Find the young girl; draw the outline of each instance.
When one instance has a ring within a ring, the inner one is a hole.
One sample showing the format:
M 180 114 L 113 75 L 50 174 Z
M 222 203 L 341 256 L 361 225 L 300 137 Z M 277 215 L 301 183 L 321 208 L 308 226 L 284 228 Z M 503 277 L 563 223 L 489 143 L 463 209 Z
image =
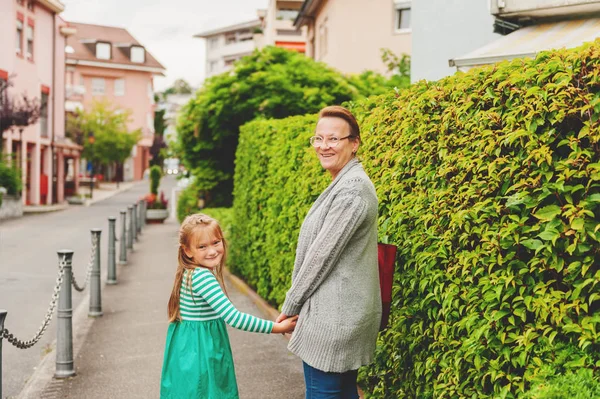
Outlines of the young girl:
M 231 303 L 224 292 L 222 270 L 226 257 L 226 245 L 221 229 L 216 220 L 202 214 L 196 214 L 187 217 L 182 224 L 179 233 L 179 262 L 174 285 L 168 305 L 169 326 L 166 341 L 162 371 L 160 397 L 181 399 L 190 398 L 222 399 L 239 398 L 231 350 L 225 323 L 235 328 L 250 332 L 271 333 L 280 333 L 291 332 L 295 327 L 296 319 L 287 319 L 280 323 L 264 320 L 238 311 Z

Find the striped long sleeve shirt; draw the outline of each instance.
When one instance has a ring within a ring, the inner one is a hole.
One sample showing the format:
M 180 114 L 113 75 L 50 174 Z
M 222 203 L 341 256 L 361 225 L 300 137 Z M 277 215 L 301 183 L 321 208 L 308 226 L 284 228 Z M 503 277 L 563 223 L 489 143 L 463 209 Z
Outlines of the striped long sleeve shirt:
M 199 267 L 193 270 L 192 281 L 192 285 L 193 297 L 187 285 L 188 270 L 184 275 L 180 292 L 180 312 L 182 320 L 191 321 L 205 321 L 221 318 L 231 327 L 245 331 L 271 334 L 274 322 L 255 317 L 238 311 L 229 300 L 222 290 L 220 285 L 215 277 L 209 270 Z

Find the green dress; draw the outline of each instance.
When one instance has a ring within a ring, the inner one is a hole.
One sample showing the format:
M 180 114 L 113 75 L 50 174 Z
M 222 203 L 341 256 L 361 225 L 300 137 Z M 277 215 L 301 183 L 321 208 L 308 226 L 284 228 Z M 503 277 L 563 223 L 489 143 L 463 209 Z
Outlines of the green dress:
M 225 323 L 235 328 L 251 332 L 270 333 L 273 327 L 273 322 L 254 317 L 238 311 L 226 297 L 214 275 L 207 269 L 199 267 L 192 272 L 191 292 L 187 286 L 188 272 L 185 273 L 180 293 L 180 305 L 181 321 L 170 323 L 167 334 L 162 371 L 160 395 L 161 399 L 184 399 L 188 398 L 217 399 L 235 399 L 239 398 L 231 349 Z

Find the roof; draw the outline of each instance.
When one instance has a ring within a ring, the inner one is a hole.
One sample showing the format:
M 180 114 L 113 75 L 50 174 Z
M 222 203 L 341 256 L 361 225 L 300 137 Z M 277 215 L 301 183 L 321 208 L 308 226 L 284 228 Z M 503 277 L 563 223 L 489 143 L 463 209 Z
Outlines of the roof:
M 247 29 L 261 26 L 261 21 L 258 19 L 249 21 L 227 26 L 210 30 L 205 31 L 194 35 L 193 37 L 200 38 L 205 38 L 225 33 L 238 31 L 239 30 Z
M 299 13 L 294 22 L 294 27 L 299 28 L 307 24 L 316 17 L 316 13 L 319 9 L 324 0 L 305 0 L 301 8 Z
M 69 61 L 78 60 L 82 64 L 87 61 L 97 64 L 105 64 L 100 66 L 104 66 L 127 69 L 149 69 L 149 71 L 157 73 L 164 73 L 165 67 L 155 59 L 149 51 L 145 49 L 145 63 L 135 63 L 130 60 L 129 51 L 132 45 L 143 46 L 140 42 L 135 39 L 126 29 L 122 28 L 89 24 L 69 22 L 69 26 L 74 27 L 77 31 L 75 34 L 67 38 L 67 45 L 72 47 L 74 51 L 71 53 L 66 53 L 67 63 L 74 63 Z M 98 59 L 95 54 L 95 46 L 91 45 L 98 41 L 103 42 L 108 42 L 112 44 L 112 57 L 110 60 Z
M 455 66 L 460 70 L 479 65 L 492 64 L 504 60 L 526 57 L 535 57 L 538 52 L 560 48 L 570 48 L 577 47 L 586 42 L 594 40 L 600 36 L 600 18 L 589 18 L 547 23 L 525 27 L 511 33 L 491 43 L 465 55 L 449 60 L 450 67 Z
M 65 7 L 59 0 L 38 0 L 39 3 L 45 6 L 49 9 L 55 13 L 60 13 L 64 11 Z

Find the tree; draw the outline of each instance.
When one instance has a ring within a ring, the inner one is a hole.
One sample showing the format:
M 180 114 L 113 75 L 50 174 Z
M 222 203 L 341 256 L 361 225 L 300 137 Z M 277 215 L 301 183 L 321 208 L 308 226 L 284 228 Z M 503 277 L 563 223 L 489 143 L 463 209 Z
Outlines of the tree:
M 167 148 L 167 145 L 164 139 L 164 133 L 167 127 L 167 123 L 165 117 L 166 109 L 156 110 L 154 116 L 154 128 L 155 132 L 152 146 L 151 146 L 149 151 L 151 156 L 150 164 L 153 165 L 162 166 L 164 159 L 163 150 Z
M 171 87 L 167 89 L 163 92 L 163 96 L 165 96 L 165 97 L 170 94 L 190 94 L 194 91 L 193 90 L 189 83 L 183 79 L 176 79 Z
M 0 81 L 0 133 L 14 127 L 18 128 L 21 131 L 28 126 L 36 123 L 40 117 L 43 110 L 47 104 L 41 104 L 37 98 L 30 98 L 24 94 L 21 97 L 20 101 L 9 95 L 8 90 L 12 85 L 11 80 L 5 81 Z
M 130 155 L 132 148 L 138 141 L 141 135 L 140 129 L 133 131 L 128 131 L 127 124 L 131 116 L 131 111 L 116 109 L 106 100 L 94 101 L 88 111 L 80 111 L 75 116 L 68 115 L 66 135 L 78 144 L 83 146 L 82 156 L 96 165 L 103 165 L 122 164 Z M 93 142 L 87 139 L 93 134 Z
M 275 47 L 267 47 L 237 61 L 232 71 L 209 78 L 191 101 L 184 106 L 177 123 L 178 139 L 176 151 L 182 154 L 185 166 L 195 175 L 198 188 L 206 192 L 207 206 L 230 206 L 232 198 L 234 160 L 239 134 L 239 127 L 245 123 L 256 118 L 282 118 L 294 115 L 318 112 L 324 106 L 341 103 L 359 97 L 359 91 L 340 73 L 299 53 Z

